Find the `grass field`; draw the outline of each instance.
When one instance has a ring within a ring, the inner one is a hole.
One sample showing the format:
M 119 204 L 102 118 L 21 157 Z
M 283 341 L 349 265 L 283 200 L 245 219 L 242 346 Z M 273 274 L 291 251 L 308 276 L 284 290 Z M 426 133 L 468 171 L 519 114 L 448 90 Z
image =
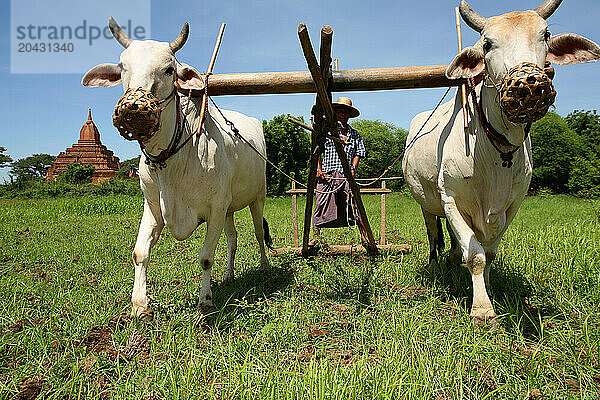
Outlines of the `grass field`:
M 391 242 L 413 244 L 412 254 L 386 254 L 370 260 L 365 256 L 325 256 L 310 260 L 287 255 L 271 257 L 272 270 L 261 272 L 248 210 L 236 214 L 239 237 L 235 284 L 222 286 L 226 251 L 224 235 L 218 247 L 213 277 L 213 299 L 217 311 L 205 317 L 195 308 L 202 273 L 197 259 L 205 230 L 201 226 L 187 242 L 176 242 L 166 229 L 151 256 L 148 291 L 155 301 L 155 319 L 151 323 L 119 317 L 129 312 L 133 275 L 131 256 L 141 213 L 141 197 L 0 201 L 0 398 L 22 398 L 81 399 L 229 399 L 280 398 L 284 399 L 391 398 L 424 399 L 488 399 L 596 398 L 600 397 L 600 226 L 597 203 L 563 196 L 527 198 L 502 242 L 491 272 L 494 306 L 500 317 L 498 327 L 475 327 L 468 318 L 471 294 L 470 276 L 464 267 L 440 265 L 445 274 L 433 277 L 424 272 L 428 251 L 423 221 L 415 201 L 399 193 L 388 198 L 388 237 Z M 291 244 L 290 198 L 275 198 L 267 201 L 266 213 L 277 248 Z M 328 243 L 358 243 L 358 233 L 350 228 L 325 231 Z M 379 197 L 369 197 L 365 201 L 375 232 L 378 228 Z

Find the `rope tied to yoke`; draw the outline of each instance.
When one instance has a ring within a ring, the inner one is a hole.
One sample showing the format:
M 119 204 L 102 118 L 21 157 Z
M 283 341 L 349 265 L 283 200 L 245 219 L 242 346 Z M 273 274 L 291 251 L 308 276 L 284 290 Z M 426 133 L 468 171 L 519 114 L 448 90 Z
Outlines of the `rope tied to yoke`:
M 204 75 L 204 88 L 205 96 L 209 99 L 236 137 L 240 138 L 244 142 L 266 162 L 281 174 L 291 181 L 303 188 L 307 190 L 307 185 L 291 176 L 276 165 L 266 157 L 251 143 L 243 137 L 233 122 L 227 119 L 219 107 L 208 93 L 208 77 L 212 74 L 208 73 Z M 370 186 L 379 181 L 384 179 L 385 175 L 389 173 L 415 141 L 424 135 L 418 136 L 446 97 L 451 88 L 448 88 L 438 103 L 412 140 L 405 147 L 405 148 L 383 172 L 377 177 L 364 183 L 357 182 L 357 185 L 364 187 Z M 155 162 L 161 168 L 165 168 L 166 160 L 183 148 L 194 136 L 200 136 L 203 124 L 206 118 L 206 113 L 200 112 L 198 126 L 195 133 L 193 132 L 180 144 L 176 143 L 173 147 L 169 146 L 169 150 L 165 158 Z M 187 100 L 185 109 L 183 113 L 183 121 L 180 131 L 182 134 L 187 122 L 186 118 L 191 100 L 192 89 L 190 89 L 187 96 Z M 339 178 L 345 180 L 334 189 L 329 191 L 320 191 L 315 189 L 316 193 L 327 194 L 336 193 L 345 184 L 346 178 Z M 179 107 L 176 107 L 177 116 L 179 117 Z M 152 158 L 145 154 L 153 164 Z M 179 96 L 175 95 L 179 101 Z
M 369 186 L 383 179 L 386 174 L 391 171 L 398 161 L 402 158 L 405 153 L 414 143 L 418 139 L 429 133 L 429 132 L 419 136 L 419 135 L 425 126 L 429 121 L 442 103 L 451 89 L 449 86 L 436 106 L 432 111 L 415 136 L 405 147 L 405 148 L 383 172 L 377 177 L 366 183 L 356 183 L 360 186 Z M 284 176 L 301 187 L 307 189 L 307 185 L 299 181 L 285 172 L 279 167 L 272 162 L 260 152 L 247 140 L 242 136 L 232 121 L 228 120 L 210 95 L 208 97 L 234 134 L 252 148 L 263 160 L 274 168 Z M 329 194 L 337 192 L 345 183 L 346 178 L 339 178 L 345 180 L 340 185 L 333 190 L 324 192 L 315 189 L 316 192 L 323 194 Z M 200 132 L 200 127 L 197 131 Z
M 208 97 L 226 123 L 230 128 L 236 137 L 238 137 L 260 156 L 260 158 L 270 165 L 287 178 L 302 187 L 306 189 L 307 185 L 297 180 L 285 172 L 266 157 L 251 143 L 241 135 L 239 131 L 232 121 L 228 120 L 215 102 L 210 95 Z M 343 181 L 340 185 L 333 190 L 325 192 L 314 190 L 322 194 L 329 194 L 337 192 L 345 183 Z

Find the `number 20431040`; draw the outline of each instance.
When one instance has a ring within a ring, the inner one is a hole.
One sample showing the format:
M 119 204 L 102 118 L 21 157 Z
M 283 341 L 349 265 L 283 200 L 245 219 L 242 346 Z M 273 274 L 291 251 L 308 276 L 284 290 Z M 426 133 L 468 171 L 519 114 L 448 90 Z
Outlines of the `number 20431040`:
M 55 52 L 74 52 L 74 43 L 47 43 L 43 42 L 37 43 L 23 42 L 19 42 L 17 48 L 18 46 L 18 52 L 25 52 L 29 53 L 34 52 L 48 52 L 46 53 Z

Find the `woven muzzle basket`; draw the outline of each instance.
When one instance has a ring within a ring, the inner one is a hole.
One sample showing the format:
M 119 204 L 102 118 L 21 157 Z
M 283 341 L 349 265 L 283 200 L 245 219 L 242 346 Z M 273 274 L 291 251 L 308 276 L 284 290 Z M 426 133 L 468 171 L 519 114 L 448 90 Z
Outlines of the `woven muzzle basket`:
M 535 64 L 531 63 L 522 63 L 510 69 L 502 81 L 500 92 L 500 105 L 509 120 L 514 123 L 530 123 L 541 119 L 547 112 L 549 108 L 555 101 L 556 93 L 550 76 L 541 68 Z
M 159 100 L 153 94 L 147 90 L 140 87 L 135 89 L 129 88 L 118 101 L 113 112 L 113 124 L 124 138 L 128 140 L 148 140 L 159 130 L 161 109 Z

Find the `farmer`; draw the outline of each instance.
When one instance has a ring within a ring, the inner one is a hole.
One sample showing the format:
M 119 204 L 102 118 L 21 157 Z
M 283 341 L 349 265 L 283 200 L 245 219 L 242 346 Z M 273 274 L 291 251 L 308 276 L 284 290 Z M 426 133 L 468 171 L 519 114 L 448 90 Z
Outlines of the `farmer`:
M 324 153 L 319 155 L 317 167 L 316 203 L 313 216 L 314 238 L 308 245 L 314 246 L 318 241 L 321 228 L 331 228 L 357 225 L 361 234 L 363 244 L 367 242 L 365 228 L 354 202 L 350 202 L 351 196 L 348 182 L 344 180 L 342 164 L 338 156 L 332 139 L 326 137 Z M 336 102 L 332 103 L 337 119 L 340 123 L 340 138 L 348 143 L 343 146 L 353 175 L 356 173 L 360 158 L 365 156 L 365 149 L 363 140 L 360 134 L 348 124 L 348 119 L 359 116 L 359 110 L 352 106 L 352 100 L 347 97 L 339 97 Z

